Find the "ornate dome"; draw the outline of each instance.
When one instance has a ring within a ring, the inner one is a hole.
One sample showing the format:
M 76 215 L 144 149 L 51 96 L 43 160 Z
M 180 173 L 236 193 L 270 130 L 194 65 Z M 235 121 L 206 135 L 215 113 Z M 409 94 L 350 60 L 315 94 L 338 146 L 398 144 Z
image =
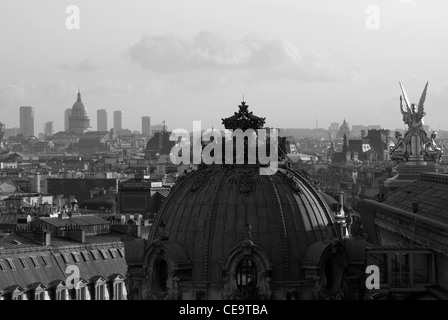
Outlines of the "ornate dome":
M 304 176 L 284 165 L 271 175 L 260 174 L 261 163 L 245 164 L 200 164 L 197 170 L 182 174 L 156 216 L 147 240 L 125 241 L 129 287 L 139 288 L 131 299 L 289 299 L 295 298 L 312 299 L 315 292 L 332 297 L 343 294 L 344 282 L 343 273 L 348 263 L 347 254 L 343 246 L 345 216 L 335 216 L 319 193 Z M 265 120 L 247 112 L 247 105 L 243 104 L 239 112 L 222 121 L 227 128 L 261 129 Z M 312 289 L 320 285 L 318 290 Z
M 75 116 L 87 116 L 86 108 L 85 107 L 81 99 L 81 95 L 80 92 L 78 92 L 77 99 L 72 108 L 72 115 Z
M 218 283 L 222 282 L 222 264 L 227 258 L 234 247 L 240 245 L 243 239 L 249 239 L 258 246 L 269 256 L 269 264 L 265 267 L 272 270 L 272 281 L 293 280 L 301 279 L 299 266 L 308 245 L 313 242 L 324 240 L 328 235 L 328 227 L 334 229 L 330 211 L 320 196 L 306 180 L 296 173 L 281 169 L 273 176 L 260 175 L 258 166 L 242 165 L 223 166 L 213 165 L 190 173 L 173 189 L 157 217 L 154 225 L 158 226 L 163 223 L 166 235 L 170 241 L 182 244 L 192 262 L 192 278 L 197 281 L 203 280 Z M 159 236 L 157 228 L 153 228 L 149 236 L 150 243 Z M 246 229 L 246 225 L 250 225 L 250 232 Z

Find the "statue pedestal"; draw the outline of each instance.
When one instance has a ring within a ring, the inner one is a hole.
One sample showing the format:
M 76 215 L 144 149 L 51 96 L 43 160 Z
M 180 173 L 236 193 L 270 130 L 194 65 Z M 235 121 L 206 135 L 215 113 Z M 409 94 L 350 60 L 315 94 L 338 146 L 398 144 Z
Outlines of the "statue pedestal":
M 429 162 L 419 160 L 415 161 L 410 160 L 399 164 L 397 170 L 398 174 L 393 177 L 388 179 L 384 182 L 384 186 L 391 191 L 395 190 L 415 181 L 420 179 L 422 173 L 427 172 L 436 172 L 435 163 Z
M 432 162 L 428 162 L 424 160 L 423 151 L 422 153 L 421 137 L 418 135 L 412 135 L 411 140 L 410 146 L 411 154 L 408 158 L 408 162 L 400 163 L 397 169 L 398 174 L 393 177 L 388 179 L 384 182 L 384 186 L 391 191 L 395 190 L 415 181 L 420 179 L 422 172 L 436 172 L 435 164 Z

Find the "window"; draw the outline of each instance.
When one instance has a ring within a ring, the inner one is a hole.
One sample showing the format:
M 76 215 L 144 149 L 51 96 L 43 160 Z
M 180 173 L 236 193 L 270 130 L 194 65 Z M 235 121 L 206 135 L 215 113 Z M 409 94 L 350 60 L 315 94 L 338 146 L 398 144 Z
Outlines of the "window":
M 117 257 L 117 249 L 109 249 L 109 251 L 113 259 L 116 259 Z
M 119 282 L 114 283 L 114 299 L 117 300 L 122 300 L 123 298 L 123 284 L 121 281 Z
M 167 262 L 163 259 L 157 259 L 154 263 L 154 276 L 155 284 L 158 289 L 164 292 L 167 288 L 168 272 L 168 267 Z
M 236 279 L 238 287 L 240 290 L 242 295 L 242 299 L 248 300 L 252 300 L 257 298 L 257 270 L 255 264 L 252 260 L 248 258 L 243 258 L 245 259 L 240 260 L 237 266 L 236 271 Z
M 5 266 L 4 260 L 0 259 L 0 270 L 4 271 L 8 270 L 6 268 L 6 264 Z
M 10 258 L 6 258 L 7 261 L 9 265 L 12 270 L 16 270 L 16 267 L 13 261 L 14 260 Z
M 18 295 L 13 295 L 13 300 L 23 300 L 23 296 L 20 294 Z
M 92 250 L 91 253 L 93 257 L 93 258 L 96 262 L 99 258 L 98 253 L 96 250 Z
M 86 300 L 86 287 L 82 287 L 80 288 L 75 288 L 71 289 L 71 299 L 74 300 Z
M 104 300 L 105 298 L 105 285 L 101 284 L 99 285 L 97 285 L 95 289 L 95 300 Z
M 59 289 L 61 290 L 56 289 L 56 300 L 66 300 L 66 289 Z
M 86 292 L 87 288 L 85 287 L 77 289 L 78 293 L 77 291 L 77 296 L 78 300 L 86 300 Z
M 80 253 L 74 252 L 73 251 L 72 256 L 73 258 L 76 263 L 80 263 L 79 254 Z
M 24 269 L 28 269 L 29 267 L 25 257 L 20 257 L 19 259 Z
M 34 266 L 34 267 L 39 268 L 39 264 L 37 260 L 36 256 L 31 256 L 30 258 Z
M 35 296 L 35 300 L 45 300 L 45 293 L 43 292 L 36 292 Z
M 408 287 L 410 284 L 410 272 L 409 253 L 395 253 L 392 257 L 392 287 Z
M 65 253 L 61 253 L 61 256 L 63 260 L 66 264 L 69 264 L 71 262 L 69 256 L 69 254 Z
M 101 250 L 100 251 L 103 258 L 104 259 L 108 259 L 107 252 L 107 251 L 103 249 Z
M 42 261 L 44 266 L 48 267 L 50 266 L 49 261 L 47 256 L 41 256 Z
M 85 262 L 89 262 L 90 261 L 87 251 L 82 251 L 81 254 Z

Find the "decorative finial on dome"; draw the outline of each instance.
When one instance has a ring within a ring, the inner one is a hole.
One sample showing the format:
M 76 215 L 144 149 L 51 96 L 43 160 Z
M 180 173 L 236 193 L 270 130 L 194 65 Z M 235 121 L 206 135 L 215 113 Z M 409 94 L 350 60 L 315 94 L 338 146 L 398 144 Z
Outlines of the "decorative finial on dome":
M 265 122 L 265 117 L 260 117 L 253 115 L 253 113 L 248 111 L 248 105 L 243 100 L 239 106 L 239 111 L 234 113 L 234 115 L 227 118 L 222 118 L 222 122 L 226 129 L 232 129 L 230 130 L 240 129 L 244 130 L 249 129 L 263 129 Z M 242 99 L 244 100 L 244 95 Z
M 78 89 L 77 100 L 77 101 L 81 101 L 81 96 L 80 89 Z

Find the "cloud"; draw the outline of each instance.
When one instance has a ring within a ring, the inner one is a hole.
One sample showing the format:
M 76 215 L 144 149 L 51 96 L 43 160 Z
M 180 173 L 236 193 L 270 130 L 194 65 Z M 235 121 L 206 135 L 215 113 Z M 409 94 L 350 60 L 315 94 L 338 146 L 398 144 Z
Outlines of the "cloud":
M 127 50 L 123 55 L 132 63 L 138 65 L 145 70 L 162 75 L 178 75 L 196 73 L 201 78 L 218 83 L 238 81 L 249 82 L 257 82 L 265 80 L 283 79 L 299 81 L 360 81 L 363 77 L 362 70 L 357 66 L 345 66 L 328 55 L 304 51 L 286 39 L 265 37 L 251 35 L 238 39 L 230 39 L 217 34 L 202 32 L 190 38 L 185 38 L 175 34 L 147 35 L 143 36 L 141 40 Z M 197 82 L 197 78 L 190 77 L 190 81 Z
M 85 72 L 90 72 L 95 71 L 99 69 L 99 66 L 95 63 L 89 59 L 85 59 L 83 60 L 78 62 L 72 65 L 68 64 L 60 64 L 58 65 L 58 69 L 66 71 Z
M 134 93 L 139 89 L 131 83 L 125 83 L 121 81 L 117 80 L 113 80 L 106 78 L 101 81 L 95 84 L 87 90 L 88 94 L 94 96 L 106 96 L 115 95 L 132 94 Z
M 31 105 L 35 103 L 35 101 L 62 101 L 68 97 L 75 97 L 76 87 L 68 84 L 63 80 L 58 79 L 53 82 L 37 84 L 29 82 L 23 79 L 19 79 L 11 83 L 1 86 L 0 87 L 0 105 L 3 106 Z

